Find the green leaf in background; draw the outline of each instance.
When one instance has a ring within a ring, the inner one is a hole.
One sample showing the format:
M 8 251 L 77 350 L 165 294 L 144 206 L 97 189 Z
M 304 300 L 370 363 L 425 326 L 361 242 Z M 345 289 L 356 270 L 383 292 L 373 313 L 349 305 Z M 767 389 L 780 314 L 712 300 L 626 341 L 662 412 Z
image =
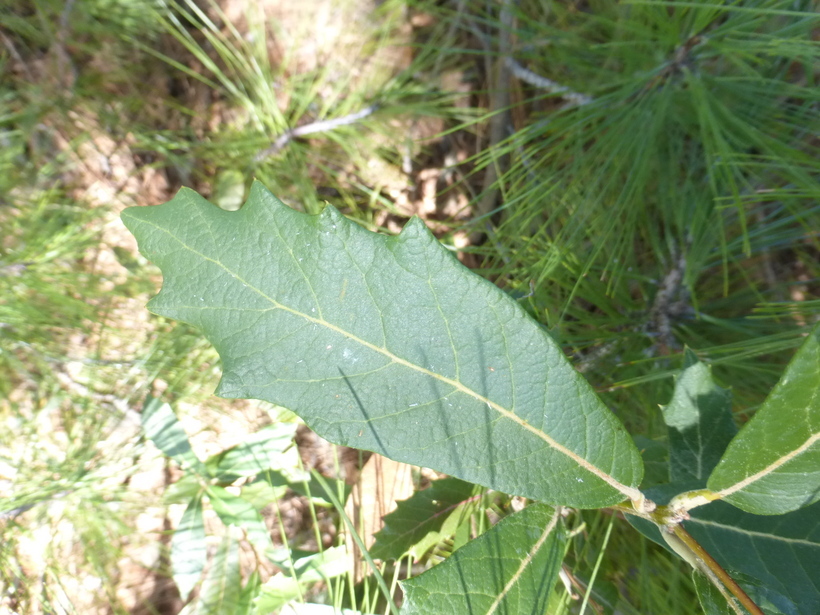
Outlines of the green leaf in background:
M 289 482 L 280 474 L 270 470 L 266 470 L 258 475 L 254 481 L 246 484 L 241 487 L 241 497 L 250 503 L 253 508 L 260 510 L 266 506 L 284 497 L 289 489 Z
M 227 534 L 222 540 L 220 544 L 204 581 L 194 615 L 224 615 L 237 612 L 240 606 L 240 600 L 242 587 L 239 557 L 239 542 Z
M 285 606 L 279 611 L 279 615 L 367 615 L 358 610 L 348 609 L 339 609 L 333 606 L 313 603 L 300 603 L 294 602 Z
M 691 519 L 685 523 L 687 531 L 727 570 L 740 572 L 760 582 L 756 593 L 786 614 L 816 615 L 820 611 L 820 503 L 780 516 L 762 516 L 743 512 L 723 502 L 715 502 L 690 512 Z
M 661 442 L 641 435 L 637 435 L 632 438 L 641 454 L 645 471 L 641 486 L 643 490 L 659 484 L 663 484 L 669 482 L 669 448 L 666 442 Z
M 371 556 L 376 559 L 397 559 L 409 552 L 416 558 L 420 557 L 430 546 L 418 552 L 413 549 L 431 533 L 437 533 L 451 515 L 463 513 L 463 505 L 475 495 L 476 486 L 454 478 L 444 478 L 433 482 L 427 489 L 417 492 L 407 500 L 398 502 L 396 510 L 384 517 L 384 528 L 375 535 L 376 541 L 370 551 Z
M 698 572 L 693 572 L 693 580 L 700 604 L 706 615 L 736 615 L 737 611 L 732 609 L 716 587 L 702 574 Z M 733 577 L 765 615 L 801 615 L 796 609 L 790 608 L 784 611 L 777 607 L 768 599 L 766 590 L 760 582 L 733 571 Z M 748 613 L 745 609 L 740 608 L 742 613 Z
M 265 427 L 258 431 L 245 437 L 242 443 L 216 456 L 216 464 L 212 474 L 222 482 L 233 482 L 236 478 L 254 476 L 268 470 L 273 470 L 285 474 L 292 480 L 309 480 L 309 473 L 298 469 L 299 462 L 298 451 L 292 442 L 297 428 L 297 423 L 280 423 L 275 425 Z
M 164 453 L 178 462 L 184 468 L 193 470 L 203 476 L 207 476 L 207 471 L 205 467 L 192 450 L 186 434 L 173 411 L 170 405 L 152 397 L 148 397 L 143 407 L 141 418 L 142 426 L 148 438 Z
M 728 502 L 748 512 L 760 514 L 779 514 L 792 511 L 820 500 L 820 324 L 809 335 L 787 367 L 785 373 L 754 416 L 732 441 L 708 481 L 708 487 Z
M 210 502 L 220 519 L 227 526 L 235 525 L 245 531 L 248 542 L 261 554 L 273 555 L 273 544 L 271 540 L 270 533 L 261 516 L 248 501 L 240 497 L 232 495 L 223 488 L 216 486 L 212 486 L 207 489 Z
M 283 606 L 289 602 L 303 597 L 311 584 L 322 581 L 326 581 L 352 572 L 352 562 L 344 546 L 327 549 L 322 552 L 298 559 L 293 564 L 295 576 L 277 573 L 262 585 L 256 603 L 256 607 L 260 613 L 268 613 Z
M 676 380 L 672 399 L 668 405 L 662 407 L 664 420 L 668 428 L 669 440 L 669 478 L 673 482 L 695 479 L 704 482 L 717 464 L 737 430 L 731 411 L 731 392 L 716 385 L 712 379 L 710 367 L 699 361 L 692 351 L 687 349 L 685 361 L 686 367 Z
M 261 587 L 261 579 L 258 570 L 254 570 L 248 579 L 245 585 L 242 589 L 237 609 L 233 615 L 250 615 L 258 612 L 255 606 L 255 602 Z
M 690 519 L 684 523 L 686 529 L 744 588 L 758 605 L 769 604 L 771 610 L 789 615 L 817 615 L 820 611 L 820 530 L 820 503 L 779 516 L 756 515 L 742 511 L 724 502 L 717 501 L 690 511 Z M 647 491 L 647 496 L 659 504 L 665 504 L 672 496 L 689 489 L 690 484 L 662 485 Z M 649 538 L 662 546 L 667 547 L 656 525 L 634 516 L 627 516 L 629 523 Z
M 224 373 L 216 393 L 227 398 L 255 398 L 274 402 L 296 412 L 319 434 L 335 443 L 373 451 L 407 463 L 430 467 L 468 481 L 542 501 L 587 508 L 611 505 L 628 498 L 639 501 L 642 466 L 638 452 L 624 428 L 570 364 L 546 331 L 503 291 L 463 267 L 416 218 L 395 238 L 368 232 L 329 206 L 320 216 L 309 216 L 286 207 L 257 181 L 245 206 L 237 212 L 224 212 L 189 189 L 181 190 L 172 201 L 160 206 L 126 208 L 121 218 L 138 239 L 140 250 L 164 272 L 163 290 L 148 305 L 156 313 L 200 327 L 221 355 Z
M 800 610 L 793 605 L 790 601 L 770 588 L 766 586 L 764 582 L 739 572 L 732 571 L 732 576 L 745 591 L 755 604 L 767 615 L 801 615 Z
M 565 550 L 563 532 L 559 525 L 559 512 L 545 505 L 535 504 L 506 518 L 489 530 L 457 551 L 447 560 L 422 574 L 401 583 L 405 593 L 405 601 L 401 610 L 401 615 L 459 615 L 544 613 L 558 576 Z
M 175 482 L 170 484 L 163 495 L 163 499 L 166 504 L 172 504 L 187 503 L 200 496 L 203 488 L 202 476 L 192 472 L 186 472 L 180 479 Z
M 187 600 L 191 592 L 200 579 L 207 560 L 207 546 L 201 495 L 192 500 L 186 509 L 172 538 L 171 547 L 171 562 L 174 581 L 178 588 L 182 599 Z

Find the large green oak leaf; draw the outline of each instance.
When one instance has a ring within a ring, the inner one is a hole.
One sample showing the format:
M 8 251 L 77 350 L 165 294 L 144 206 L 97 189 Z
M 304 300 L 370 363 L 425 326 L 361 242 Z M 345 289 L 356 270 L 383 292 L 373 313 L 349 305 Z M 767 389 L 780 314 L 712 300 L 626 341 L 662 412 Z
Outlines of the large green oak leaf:
M 309 216 L 285 206 L 259 183 L 255 183 L 245 207 L 232 213 L 220 209 L 186 188 L 164 205 L 126 209 L 121 218 L 138 240 L 141 252 L 163 270 L 164 287 L 148 306 L 155 313 L 192 324 L 203 331 L 222 357 L 223 375 L 216 393 L 222 397 L 263 399 L 291 409 L 331 442 L 374 451 L 405 463 L 430 467 L 467 481 L 545 502 L 587 508 L 607 506 L 629 498 L 640 501 L 641 459 L 630 437 L 541 326 L 500 289 L 462 266 L 433 236 L 419 219 L 411 220 L 400 235 L 392 237 L 369 232 L 328 206 L 320 216 Z
M 709 478 L 707 486 L 728 502 L 744 510 L 757 514 L 781 514 L 820 501 L 820 324 L 814 328 L 789 364 L 780 380 L 754 416 L 730 443 L 725 453 Z

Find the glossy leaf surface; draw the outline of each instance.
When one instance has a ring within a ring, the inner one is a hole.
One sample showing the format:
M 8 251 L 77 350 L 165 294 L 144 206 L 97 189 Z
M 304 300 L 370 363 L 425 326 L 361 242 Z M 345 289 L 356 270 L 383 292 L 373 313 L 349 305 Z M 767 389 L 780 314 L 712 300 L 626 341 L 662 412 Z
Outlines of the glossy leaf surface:
M 728 570 L 740 572 L 760 581 L 759 594 L 785 613 L 798 613 L 808 615 L 820 613 L 820 504 L 780 516 L 761 516 L 742 512 L 722 502 L 715 502 L 691 512 L 692 519 L 686 523 L 686 528 L 699 543 Z
M 299 414 L 316 432 L 333 442 L 374 451 L 399 461 L 431 467 L 461 479 L 546 502 L 591 508 L 640 497 L 641 459 L 629 436 L 544 330 L 501 290 L 463 267 L 416 218 L 396 238 L 370 233 L 329 207 L 319 216 L 308 216 L 288 208 L 256 182 L 246 205 L 237 212 L 224 212 L 186 188 L 166 205 L 126 209 L 122 219 L 139 240 L 140 250 L 163 270 L 164 288 L 148 305 L 153 312 L 192 324 L 204 331 L 223 359 L 223 377 L 216 393 L 228 398 L 257 398 L 277 403 Z
M 690 511 L 691 520 L 685 522 L 685 528 L 744 588 L 760 606 L 769 605 L 768 610 L 789 615 L 814 615 L 820 612 L 820 509 L 820 503 L 779 516 L 756 515 L 742 511 L 724 502 L 717 501 Z M 665 503 L 674 495 L 691 487 L 685 484 L 680 486 L 668 485 L 649 490 L 647 494 L 654 502 Z M 666 546 L 656 525 L 635 517 L 626 517 L 631 524 L 655 542 Z
M 406 595 L 400 615 L 470 615 L 544 613 L 557 578 L 564 554 L 563 532 L 556 511 L 545 505 L 533 505 L 504 519 L 492 528 L 457 551 L 444 562 L 421 574 L 401 583 Z
M 779 514 L 792 511 L 820 500 L 820 324 L 809 335 L 787 367 L 783 376 L 754 416 L 732 441 L 708 481 L 708 487 L 733 505 L 755 514 Z

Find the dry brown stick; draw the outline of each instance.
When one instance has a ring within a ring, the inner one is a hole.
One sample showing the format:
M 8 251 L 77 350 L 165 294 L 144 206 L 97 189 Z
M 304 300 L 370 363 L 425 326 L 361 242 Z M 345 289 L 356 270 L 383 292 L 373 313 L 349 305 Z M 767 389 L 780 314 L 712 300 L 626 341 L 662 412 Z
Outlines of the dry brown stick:
M 367 117 L 379 109 L 377 104 L 373 104 L 357 112 L 338 118 L 319 121 L 297 127 L 286 131 L 276 139 L 272 145 L 256 155 L 255 161 L 259 162 L 272 155 L 277 153 L 290 143 L 291 140 L 305 135 L 329 131 L 339 127 L 355 123 Z
M 765 615 L 762 611 L 730 575 L 726 571 L 680 524 L 673 527 L 672 532 L 677 538 L 696 558 L 696 568 L 704 573 L 725 596 L 724 590 L 733 596 L 751 615 Z M 730 597 L 726 596 L 728 601 Z

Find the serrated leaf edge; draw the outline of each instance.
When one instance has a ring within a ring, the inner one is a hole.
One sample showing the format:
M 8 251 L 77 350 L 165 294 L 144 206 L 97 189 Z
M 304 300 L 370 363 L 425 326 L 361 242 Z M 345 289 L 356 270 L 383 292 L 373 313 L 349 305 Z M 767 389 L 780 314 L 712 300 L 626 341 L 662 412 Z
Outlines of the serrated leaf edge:
M 459 382 L 401 358 L 384 348 L 371 343 L 321 318 L 314 317 L 280 303 L 227 267 L 220 261 L 212 258 L 197 250 L 164 228 L 142 217 L 139 221 L 152 227 L 176 241 L 184 248 L 222 269 L 229 275 L 272 304 L 271 308 L 257 311 L 264 312 L 279 309 L 346 337 L 350 340 L 383 356 L 394 363 L 416 371 L 439 381 L 486 405 L 500 415 L 516 423 L 542 440 L 549 446 L 570 459 L 584 470 L 595 476 L 637 504 L 639 509 L 643 509 L 645 499 L 640 490 L 623 484 L 579 455 L 559 443 L 547 434 L 533 426 L 507 409 Z M 419 225 L 429 234 L 429 230 L 420 219 L 414 217 L 404 228 L 398 237 L 402 239 L 408 237 L 407 231 L 411 231 L 411 235 L 419 232 Z M 346 220 L 334 207 L 328 206 L 321 214 L 325 216 L 337 216 Z

